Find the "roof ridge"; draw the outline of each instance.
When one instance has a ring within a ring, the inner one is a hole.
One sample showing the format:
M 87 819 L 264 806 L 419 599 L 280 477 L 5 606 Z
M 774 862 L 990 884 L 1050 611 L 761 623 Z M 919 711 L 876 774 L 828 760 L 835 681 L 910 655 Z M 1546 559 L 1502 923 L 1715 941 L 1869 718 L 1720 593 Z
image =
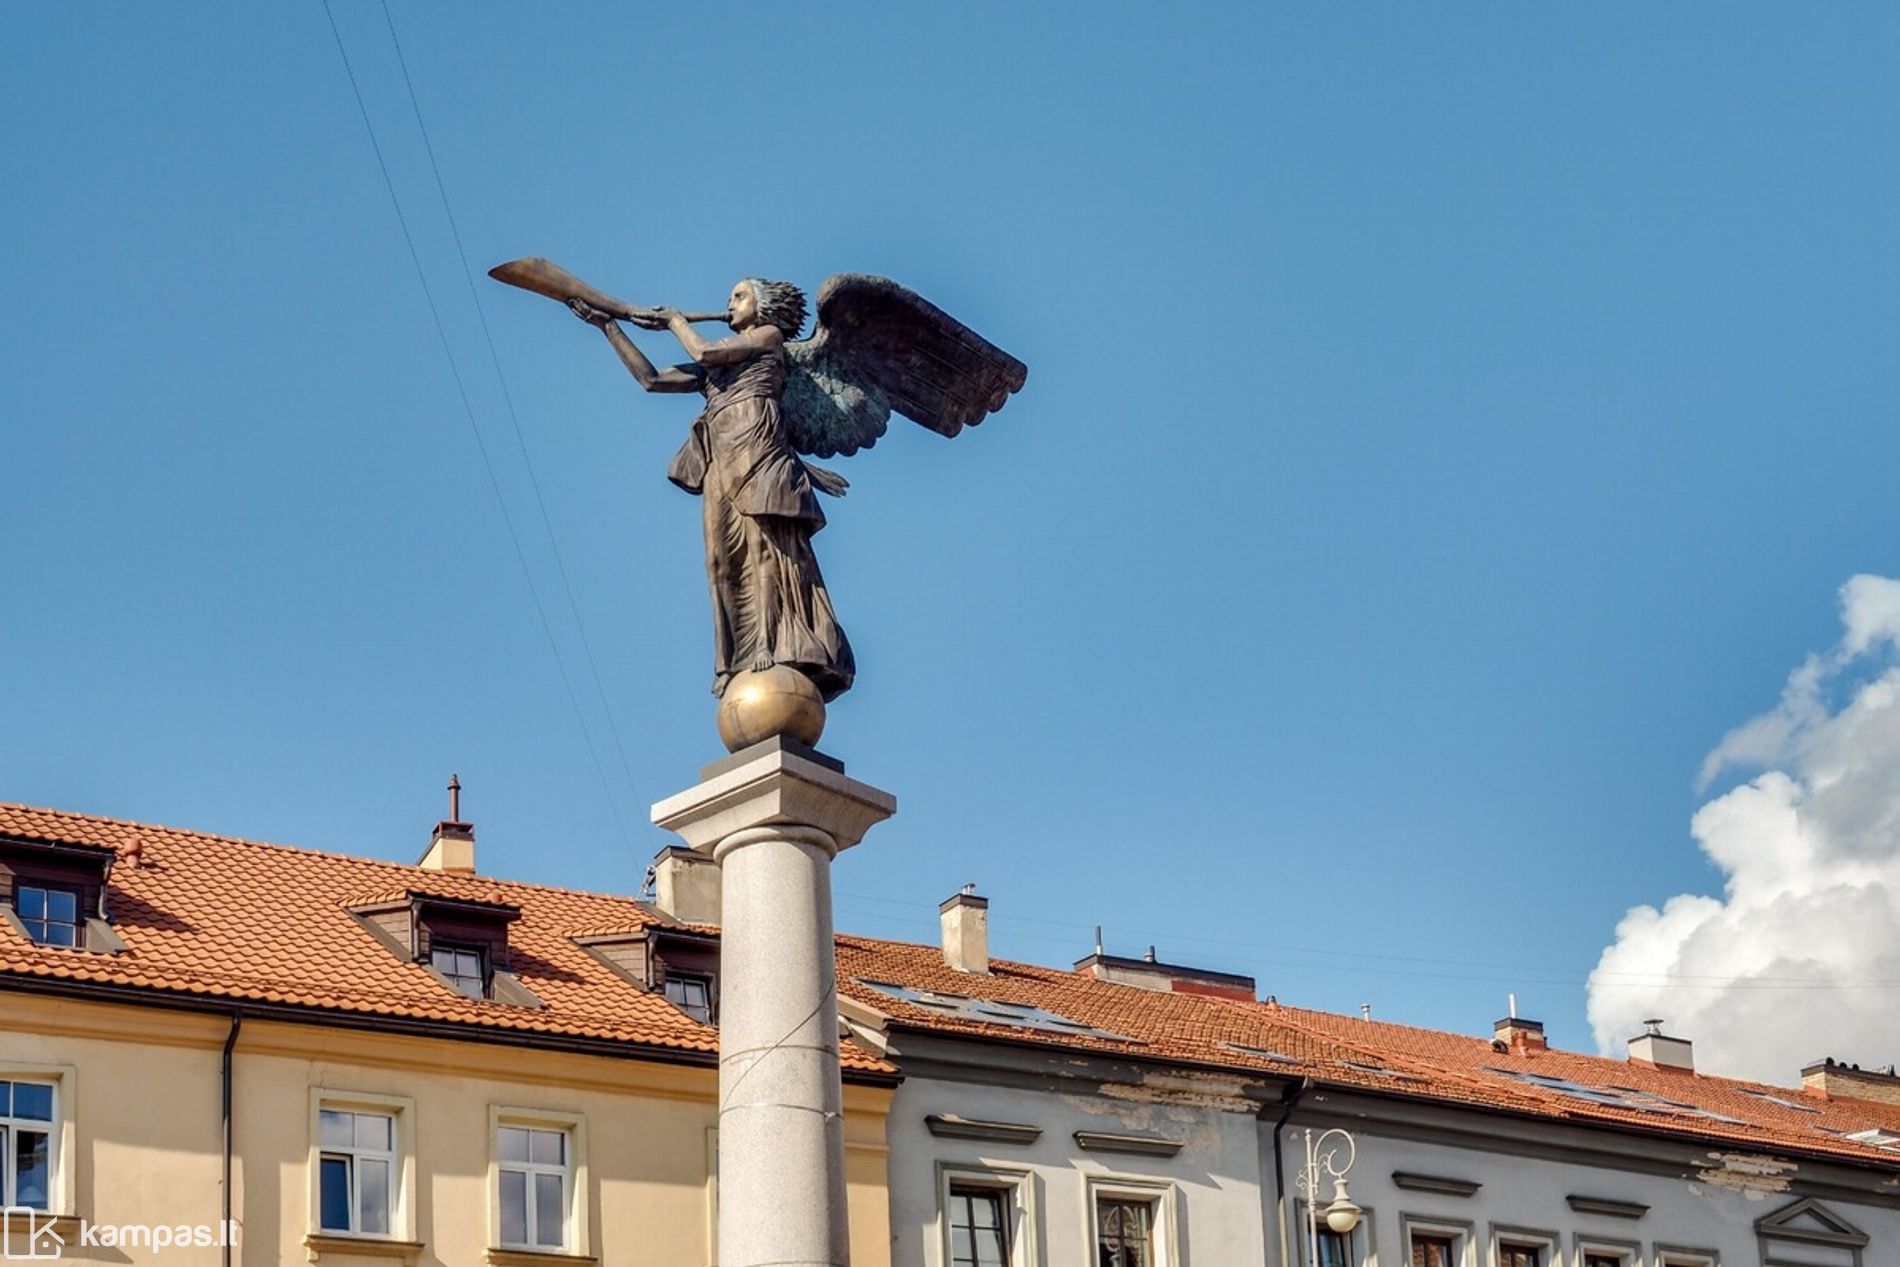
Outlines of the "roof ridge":
M 0 812 L 17 811 L 29 814 L 44 814 L 71 820 L 226 844 L 281 851 L 332 859 L 374 868 L 385 868 L 410 876 L 424 876 L 446 883 L 474 883 L 520 887 L 542 892 L 566 894 L 572 896 L 641 904 L 637 897 L 563 885 L 477 874 L 464 876 L 374 857 L 286 842 L 261 840 L 208 831 L 11 802 L 0 802 Z

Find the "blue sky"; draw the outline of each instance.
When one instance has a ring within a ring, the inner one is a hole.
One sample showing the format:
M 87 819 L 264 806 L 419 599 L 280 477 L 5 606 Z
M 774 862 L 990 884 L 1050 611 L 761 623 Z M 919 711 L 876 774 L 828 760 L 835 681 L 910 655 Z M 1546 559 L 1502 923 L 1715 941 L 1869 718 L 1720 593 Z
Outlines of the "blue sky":
M 840 926 L 881 936 L 934 937 L 936 901 L 971 880 L 990 896 L 999 952 L 1057 964 L 1087 953 L 1099 922 L 1111 949 L 1252 972 L 1281 999 L 1479 1032 L 1513 991 L 1563 1045 L 1589 1046 L 1582 984 L 1627 907 L 1723 885 L 1690 836 L 1698 767 L 1727 731 L 1772 705 L 1790 668 L 1839 637 L 1835 592 L 1851 574 L 1895 571 L 1900 184 L 1900 16 L 1887 6 L 937 6 L 506 8 L 392 3 L 391 12 L 521 427 L 517 442 L 379 6 L 335 0 L 335 12 L 559 655 L 541 625 L 320 6 L 9 6 L 0 12 L 0 219 L 13 257 L 0 316 L 0 565 L 6 580 L 0 798 L 410 860 L 458 770 L 489 872 L 629 892 L 661 839 L 644 813 L 715 755 L 697 505 L 662 478 L 692 403 L 640 395 L 598 338 L 555 306 L 479 277 L 492 262 L 540 253 L 633 300 L 712 307 L 736 276 L 883 272 L 917 289 L 1029 363 L 1029 386 L 998 417 L 951 443 L 905 424 L 860 458 L 817 546 L 861 672 L 824 745 L 901 800 L 899 817 L 838 863 Z

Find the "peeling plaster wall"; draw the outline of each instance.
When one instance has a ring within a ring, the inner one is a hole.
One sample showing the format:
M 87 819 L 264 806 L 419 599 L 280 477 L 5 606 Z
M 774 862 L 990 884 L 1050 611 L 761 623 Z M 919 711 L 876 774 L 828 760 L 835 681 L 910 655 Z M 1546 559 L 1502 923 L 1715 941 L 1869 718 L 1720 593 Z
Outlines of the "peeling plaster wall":
M 1039 1267 L 1068 1267 L 1094 1261 L 1087 1187 L 1090 1176 L 1173 1183 L 1182 1263 L 1238 1267 L 1267 1261 L 1260 1214 L 1257 1103 L 1242 1098 L 1235 1081 L 1178 1074 L 1153 1074 L 1140 1085 L 1077 1085 L 1074 1089 L 1044 1090 L 912 1077 L 898 1087 L 888 1124 L 894 1267 L 944 1267 L 938 1188 L 940 1164 L 1034 1172 Z M 930 1113 L 1040 1126 L 1042 1137 L 1028 1145 L 934 1137 L 924 1123 Z M 1086 1152 L 1074 1140 L 1076 1131 L 1162 1136 L 1185 1143 L 1174 1158 Z

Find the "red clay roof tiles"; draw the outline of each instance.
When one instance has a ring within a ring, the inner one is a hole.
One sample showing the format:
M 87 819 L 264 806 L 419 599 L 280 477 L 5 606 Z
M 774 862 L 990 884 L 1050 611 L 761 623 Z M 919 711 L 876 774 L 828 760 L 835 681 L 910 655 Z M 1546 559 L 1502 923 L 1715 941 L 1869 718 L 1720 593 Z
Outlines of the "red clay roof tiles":
M 39 947 L 0 923 L 0 975 L 61 979 L 231 1001 L 267 1001 L 324 1012 L 412 1018 L 481 1030 L 567 1036 L 701 1055 L 716 1051 L 716 1032 L 618 975 L 574 939 L 640 933 L 666 920 L 633 899 L 474 876 L 454 876 L 379 861 L 30 807 L 0 805 L 0 837 L 118 848 L 123 859 L 112 873 L 110 907 L 127 952 L 111 955 Z M 1873 1126 L 1900 1132 L 1900 1107 L 1823 1097 L 1797 1089 L 1677 1072 L 1572 1052 L 1499 1053 L 1489 1040 L 1298 1008 L 1113 984 L 1077 972 L 998 960 L 987 975 L 950 970 L 937 947 L 841 935 L 836 942 L 840 995 L 903 1026 L 1147 1060 L 1312 1079 L 1324 1085 L 1606 1127 L 1661 1132 L 1729 1146 L 1799 1151 L 1900 1170 L 1900 1156 L 1845 1137 Z M 348 912 L 372 897 L 397 901 L 412 893 L 519 908 L 509 933 L 512 970 L 546 1006 L 535 1009 L 464 998 L 418 965 L 393 955 Z M 948 1005 L 961 997 L 1042 1010 L 1088 1029 L 1028 1028 L 977 1008 Z M 891 1066 L 847 1043 L 847 1069 L 887 1073 Z M 140 866 L 123 860 L 136 847 Z

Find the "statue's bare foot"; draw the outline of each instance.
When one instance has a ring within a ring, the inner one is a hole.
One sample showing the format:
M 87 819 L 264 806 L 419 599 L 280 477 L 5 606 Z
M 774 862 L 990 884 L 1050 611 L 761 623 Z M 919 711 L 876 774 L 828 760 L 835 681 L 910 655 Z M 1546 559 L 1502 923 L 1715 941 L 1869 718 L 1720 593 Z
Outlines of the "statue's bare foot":
M 762 672 L 775 666 L 776 660 L 768 653 L 762 653 L 751 661 L 750 669 L 754 672 Z

